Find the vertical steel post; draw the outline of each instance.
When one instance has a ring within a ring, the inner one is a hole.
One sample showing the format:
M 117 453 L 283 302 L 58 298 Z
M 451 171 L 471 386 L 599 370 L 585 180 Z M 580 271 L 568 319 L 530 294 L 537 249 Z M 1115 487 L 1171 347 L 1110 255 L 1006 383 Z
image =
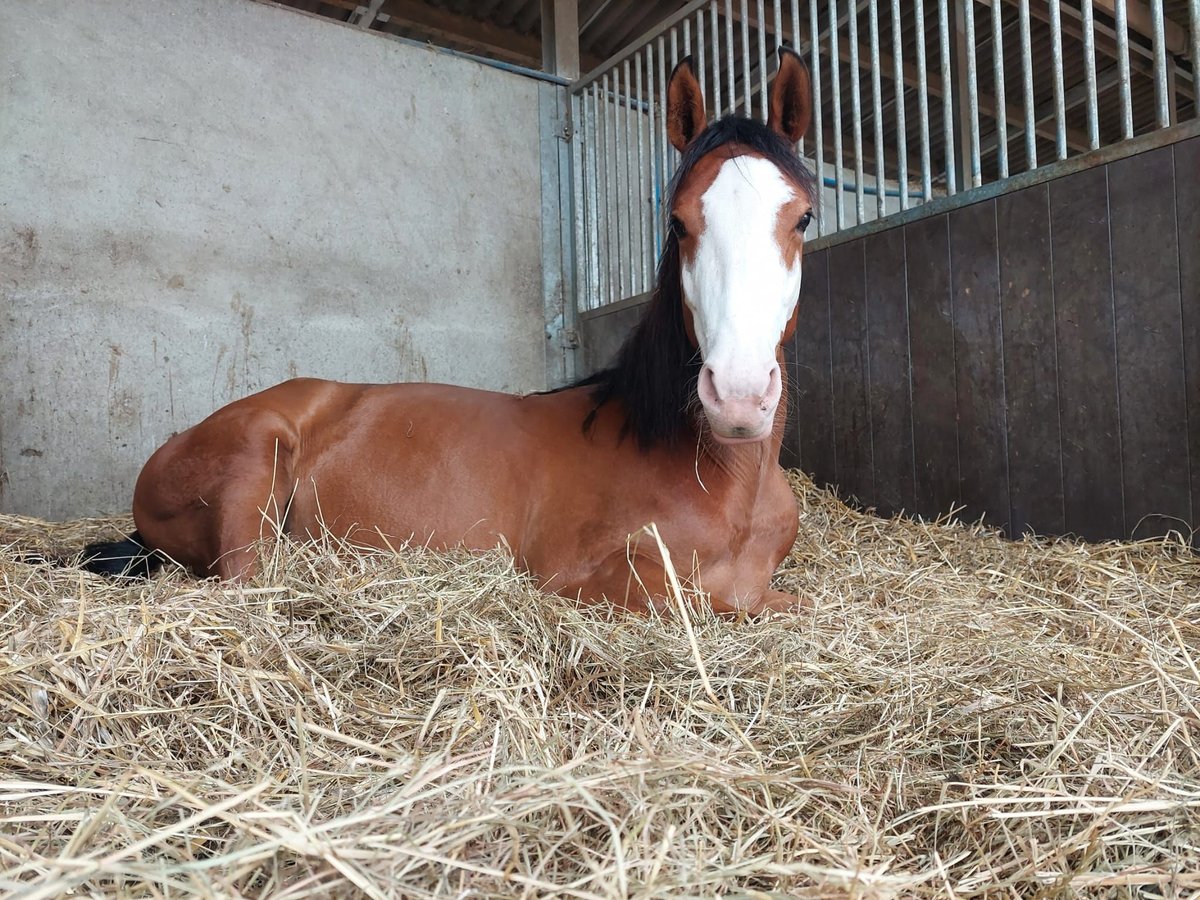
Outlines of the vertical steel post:
M 812 58 L 811 70 L 814 118 L 814 145 L 815 171 L 818 195 L 817 201 L 823 193 L 824 179 L 822 105 L 822 88 L 820 50 L 820 37 L 818 27 L 818 0 L 809 0 L 811 54 Z M 823 209 L 818 216 L 818 236 L 823 235 L 828 231 L 827 222 Z
M 876 202 L 876 218 L 883 218 L 886 214 L 886 177 L 885 152 L 883 136 L 882 92 L 881 85 L 878 6 L 878 0 L 869 0 L 869 14 L 872 84 Z
M 908 173 L 905 94 L 903 59 L 902 20 L 900 9 L 900 0 L 892 0 L 892 45 L 894 61 L 894 73 L 897 150 L 897 179 L 899 198 L 899 207 L 902 211 L 908 208 Z
M 644 150 L 642 105 L 643 101 L 643 58 L 640 52 L 634 56 L 635 72 L 635 94 L 634 103 L 630 112 L 634 119 L 637 135 L 636 155 L 637 163 L 636 173 L 637 177 L 636 214 L 638 222 L 638 237 L 639 283 L 636 287 L 634 293 L 641 293 L 649 289 L 649 269 L 647 265 L 647 231 L 646 170 Z
M 1066 122 L 1064 87 L 1062 36 L 1060 0 L 1049 0 L 1052 45 L 1053 91 L 1055 114 L 1056 159 L 1065 159 L 1067 155 Z
M 844 168 L 838 40 L 838 19 L 837 0 L 829 0 L 830 22 L 830 55 L 831 77 L 834 142 L 836 230 L 842 230 L 844 223 L 844 205 L 843 192 Z
M 865 196 L 864 173 L 860 75 L 858 53 L 857 0 L 849 0 L 848 19 L 848 34 L 851 99 L 855 184 L 855 224 L 861 224 L 865 217 Z
M 645 47 L 647 83 L 646 94 L 646 102 L 648 114 L 648 157 L 650 236 L 650 244 L 648 251 L 651 279 L 655 271 L 655 263 L 658 257 L 661 245 L 660 224 L 661 184 L 658 178 L 657 152 L 655 75 L 654 42 L 650 40 Z
M 1099 149 L 1098 89 L 1097 84 L 1093 4 L 1092 0 L 1081 0 L 1082 22 L 1085 61 L 1086 101 L 1089 143 L 1089 149 Z
M 947 194 L 952 195 L 957 191 L 955 155 L 953 88 L 954 83 L 950 57 L 949 17 L 948 0 L 938 0 L 938 13 L 939 45 L 941 61 L 941 73 L 943 96 L 943 132 Z
M 923 0 L 915 0 L 916 40 L 918 78 L 918 97 L 922 171 L 922 195 L 924 203 L 932 199 L 932 185 L 930 131 L 928 100 L 928 85 L 926 51 L 926 38 Z
M 750 60 L 749 19 L 747 0 L 740 0 L 741 26 L 741 44 L 742 52 L 741 57 L 743 77 L 744 106 L 743 111 L 747 118 L 753 118 L 752 95 L 752 76 Z
M 1171 118 L 1168 94 L 1167 72 L 1168 64 L 1166 48 L 1163 0 L 1151 0 L 1151 8 L 1153 39 L 1153 67 L 1154 73 L 1157 122 L 1159 128 L 1168 127 L 1171 123 Z M 1200 61 L 1193 59 L 1192 63 L 1194 73 Z
M 1026 170 L 1032 170 L 1037 167 L 1036 128 L 1035 117 L 1029 7 L 1029 0 L 1019 0 L 1019 20 L 1021 35 L 1023 78 L 1023 88 L 1026 154 Z
M 967 107 L 970 153 L 969 161 L 970 187 L 978 187 L 982 182 L 979 113 L 979 98 L 976 51 L 975 0 L 962 0 L 962 5 L 967 78 Z
M 725 0 L 725 29 L 727 52 L 728 85 L 729 105 L 729 113 L 733 114 L 736 110 L 737 103 L 736 92 L 735 66 L 736 54 L 735 50 L 732 8 L 732 0 Z
M 759 80 L 761 119 L 765 123 L 768 118 L 767 63 L 766 48 L 766 37 L 764 0 L 757 0 L 758 34 Z
M 999 0 L 992 2 L 993 71 L 996 106 L 997 151 L 999 174 L 1001 180 L 1009 178 L 1006 89 L 1005 84 L 1002 11 L 1004 4 Z
M 712 51 L 712 62 L 713 98 L 712 105 L 714 118 L 720 119 L 722 114 L 721 65 L 717 0 L 712 0 L 709 11 Z
M 1131 92 L 1127 15 L 1125 0 L 1115 0 L 1114 7 L 1115 28 L 1117 44 L 1123 133 L 1125 139 L 1133 138 L 1133 118 Z

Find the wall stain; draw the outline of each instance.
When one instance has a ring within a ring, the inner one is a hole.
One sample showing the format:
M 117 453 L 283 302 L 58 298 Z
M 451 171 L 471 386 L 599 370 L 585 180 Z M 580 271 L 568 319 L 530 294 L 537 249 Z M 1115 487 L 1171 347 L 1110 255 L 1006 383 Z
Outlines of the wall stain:
M 10 236 L 0 242 L 0 267 L 16 271 L 28 271 L 36 265 L 39 254 L 40 246 L 37 231 L 31 226 L 20 227 L 12 226 Z

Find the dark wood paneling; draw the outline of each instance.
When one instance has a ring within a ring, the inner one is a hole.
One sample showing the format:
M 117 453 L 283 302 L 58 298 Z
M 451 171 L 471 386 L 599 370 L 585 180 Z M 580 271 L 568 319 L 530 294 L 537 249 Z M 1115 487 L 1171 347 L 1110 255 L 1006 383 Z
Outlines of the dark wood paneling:
M 1004 382 L 995 203 L 985 202 L 964 207 L 949 213 L 951 285 L 953 308 L 958 426 L 958 457 L 961 466 L 959 500 L 964 505 L 962 516 L 972 522 L 983 516 L 990 525 L 1006 528 L 1010 525 Z
M 832 247 L 829 254 L 829 293 L 836 480 L 842 495 L 868 507 L 874 503 L 873 471 L 867 363 L 867 315 L 865 293 L 865 270 L 862 239 Z
M 1041 185 L 997 198 L 996 205 L 1009 459 L 1010 535 L 1019 536 L 1027 531 L 1061 533 L 1065 528 L 1064 517 L 1053 291 L 1052 283 L 1048 186 Z
M 959 473 L 952 303 L 950 293 L 949 246 L 947 215 L 940 215 L 907 225 L 906 246 L 906 271 L 909 299 L 915 488 L 914 511 L 931 518 L 946 513 L 958 499 Z
M 880 515 L 888 516 L 914 509 L 914 470 L 907 297 L 905 270 L 905 229 L 894 228 L 864 238 L 866 304 L 867 308 L 870 384 L 870 415 L 875 476 L 874 483 L 874 503 Z
M 1076 173 L 1050 183 L 1051 232 L 1061 426 L 1062 430 L 1065 529 L 1090 539 L 1125 533 L 1122 496 L 1120 431 L 1118 411 L 1109 243 L 1106 169 L 1097 168 Z
M 1191 502 L 1191 527 L 1197 530 L 1192 539 L 1195 547 L 1200 550 L 1200 176 L 1200 137 L 1174 145 L 1176 201 L 1180 279 L 1182 328 L 1185 363 Z
M 804 272 L 797 328 L 796 402 L 801 464 L 819 485 L 832 483 L 835 477 L 835 466 L 831 369 L 828 270 L 828 250 L 804 255 Z
M 1191 519 L 1190 496 L 1178 487 L 1188 482 L 1188 447 L 1177 234 L 1175 218 L 1173 152 L 1168 146 L 1113 163 L 1109 168 L 1109 202 L 1118 383 L 1119 389 L 1126 527 L 1134 537 L 1152 536 L 1183 527 Z
M 614 310 L 582 316 L 580 320 L 580 329 L 585 368 L 588 374 L 598 371 L 612 364 L 625 339 L 639 322 L 648 306 L 648 301 L 632 304 Z

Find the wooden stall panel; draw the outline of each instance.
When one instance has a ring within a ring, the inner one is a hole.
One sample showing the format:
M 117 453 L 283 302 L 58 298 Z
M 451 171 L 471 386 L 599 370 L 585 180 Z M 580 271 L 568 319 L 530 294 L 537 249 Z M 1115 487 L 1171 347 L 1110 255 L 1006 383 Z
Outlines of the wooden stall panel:
M 1114 304 L 1126 527 L 1135 539 L 1189 528 L 1192 519 L 1190 496 L 1178 486 L 1188 483 L 1188 440 L 1180 292 L 1179 251 L 1175 216 L 1173 154 L 1170 146 L 1114 162 L 1109 168 L 1109 201 Z
M 1009 491 L 1011 512 L 1010 534 L 1016 538 L 1027 531 L 1055 534 L 1064 531 L 1062 468 L 1051 256 L 1048 186 L 1040 185 L 996 199 L 997 234 L 1003 338 L 1004 389 L 1007 407 Z
M 829 276 L 828 270 L 829 250 L 804 255 L 804 269 L 796 336 L 796 410 L 801 464 L 819 486 L 832 483 L 835 479 L 835 463 L 830 345 Z
M 958 453 L 961 467 L 959 498 L 964 507 L 962 516 L 972 522 L 984 517 L 989 524 L 1007 529 L 1010 521 L 1004 378 L 995 203 L 987 202 L 964 207 L 949 213 L 951 285 L 953 308 L 958 427 Z
M 1200 137 L 1174 145 L 1174 165 L 1176 196 L 1177 244 L 1179 255 L 1181 314 L 1186 383 L 1185 391 L 1188 432 L 1192 526 L 1196 530 L 1192 537 L 1193 546 L 1200 550 L 1200 176 Z
M 1120 428 L 1118 408 L 1106 177 L 1104 167 L 1079 172 L 1050 183 L 1051 237 L 1061 426 L 1062 430 L 1065 530 L 1091 540 L 1125 533 L 1122 491 Z
M 893 228 L 864 238 L 866 307 L 867 311 L 870 384 L 869 406 L 874 466 L 874 501 L 879 515 L 886 516 L 913 510 L 915 500 L 907 288 L 905 273 L 905 229 Z
M 958 500 L 960 476 L 959 470 L 954 350 L 953 309 L 950 288 L 948 220 L 945 214 L 912 223 L 907 229 L 906 266 L 909 300 L 915 489 L 914 512 L 931 518 L 947 513 Z
M 867 313 L 865 290 L 864 242 L 860 239 L 832 247 L 829 253 L 829 297 L 836 480 L 842 496 L 865 507 L 874 504 L 873 468 L 867 361 Z

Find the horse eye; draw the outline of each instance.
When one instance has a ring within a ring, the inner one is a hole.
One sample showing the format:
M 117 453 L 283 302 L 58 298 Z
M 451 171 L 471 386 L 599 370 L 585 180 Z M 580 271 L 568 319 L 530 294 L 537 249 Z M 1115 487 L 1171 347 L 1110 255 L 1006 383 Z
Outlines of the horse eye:
M 802 216 L 797 225 L 796 230 L 801 233 L 805 232 L 812 220 L 812 213 L 810 212 Z
M 670 230 L 679 240 L 688 235 L 685 226 L 679 218 L 675 216 L 671 216 L 669 223 Z

